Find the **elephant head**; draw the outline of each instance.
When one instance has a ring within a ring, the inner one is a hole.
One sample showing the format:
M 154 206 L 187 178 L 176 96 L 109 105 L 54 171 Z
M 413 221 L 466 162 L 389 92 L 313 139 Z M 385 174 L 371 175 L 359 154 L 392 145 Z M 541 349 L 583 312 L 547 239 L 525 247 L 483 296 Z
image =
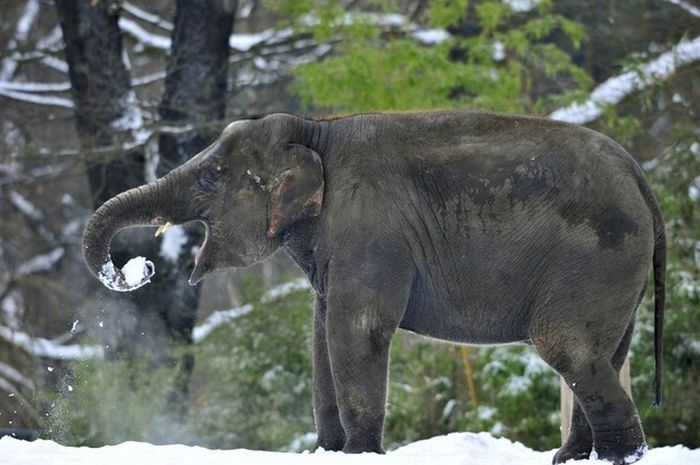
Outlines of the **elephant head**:
M 318 123 L 289 115 L 278 114 L 259 119 L 237 121 L 227 126 L 217 140 L 186 163 L 153 182 L 124 192 L 107 201 L 94 213 L 86 227 L 83 240 L 84 257 L 91 272 L 112 290 L 131 291 L 149 282 L 155 271 L 152 263 L 142 258 L 132 260 L 120 270 L 113 264 L 109 252 L 110 241 L 120 229 L 138 226 L 159 226 L 157 234 L 171 225 L 194 221 L 204 223 L 205 239 L 194 257 L 195 265 L 189 283 L 196 284 L 210 271 L 230 267 L 245 267 L 264 260 L 280 246 L 282 233 L 296 223 L 319 214 L 322 206 L 324 182 L 323 167 L 319 154 L 309 146 L 311 140 L 317 139 Z

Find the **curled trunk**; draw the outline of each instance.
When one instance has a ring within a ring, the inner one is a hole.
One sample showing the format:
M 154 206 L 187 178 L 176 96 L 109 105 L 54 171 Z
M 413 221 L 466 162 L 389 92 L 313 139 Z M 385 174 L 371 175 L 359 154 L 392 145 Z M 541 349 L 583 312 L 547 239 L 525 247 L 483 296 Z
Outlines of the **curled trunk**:
M 155 271 L 153 263 L 142 257 L 132 259 L 121 269 L 117 268 L 112 261 L 109 251 L 110 241 L 122 229 L 137 226 L 153 226 L 162 225 L 169 221 L 174 222 L 184 222 L 182 208 L 183 202 L 177 202 L 177 190 L 174 184 L 174 172 L 152 183 L 128 190 L 110 199 L 97 209 L 88 222 L 83 238 L 83 252 L 86 263 L 91 272 L 107 287 L 113 290 L 125 292 L 134 290 L 149 282 Z

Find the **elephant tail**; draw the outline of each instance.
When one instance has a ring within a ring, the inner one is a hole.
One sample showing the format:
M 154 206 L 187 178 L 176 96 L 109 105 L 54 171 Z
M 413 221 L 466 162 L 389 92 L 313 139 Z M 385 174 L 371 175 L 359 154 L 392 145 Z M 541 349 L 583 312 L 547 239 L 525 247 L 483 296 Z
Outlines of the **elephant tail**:
M 654 213 L 654 220 L 655 238 L 653 258 L 654 294 L 655 299 L 654 316 L 654 335 L 655 369 L 654 387 L 655 391 L 655 404 L 658 406 L 662 405 L 663 399 L 662 381 L 663 375 L 663 326 L 665 311 L 666 277 L 666 255 L 667 251 L 665 225 L 663 217 L 656 201 L 652 197 L 652 210 Z

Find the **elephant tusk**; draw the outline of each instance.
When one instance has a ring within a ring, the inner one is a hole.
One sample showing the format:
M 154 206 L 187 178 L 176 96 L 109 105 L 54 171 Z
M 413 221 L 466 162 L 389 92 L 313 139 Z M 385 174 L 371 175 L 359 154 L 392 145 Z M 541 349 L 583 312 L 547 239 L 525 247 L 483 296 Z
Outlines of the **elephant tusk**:
M 169 228 L 174 225 L 169 221 L 162 225 L 157 229 L 155 233 L 155 237 L 157 237 L 163 233 Z

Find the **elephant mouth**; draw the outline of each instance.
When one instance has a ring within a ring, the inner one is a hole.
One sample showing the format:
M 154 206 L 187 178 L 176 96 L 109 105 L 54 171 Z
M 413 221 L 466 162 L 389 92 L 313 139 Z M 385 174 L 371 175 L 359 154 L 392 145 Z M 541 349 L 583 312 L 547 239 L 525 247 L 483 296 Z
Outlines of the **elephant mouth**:
M 208 270 L 207 266 L 204 259 L 206 249 L 209 241 L 211 225 L 206 220 L 197 220 L 204 225 L 205 230 L 204 239 L 194 256 L 194 268 L 189 279 L 189 284 L 194 285 L 201 281 Z

